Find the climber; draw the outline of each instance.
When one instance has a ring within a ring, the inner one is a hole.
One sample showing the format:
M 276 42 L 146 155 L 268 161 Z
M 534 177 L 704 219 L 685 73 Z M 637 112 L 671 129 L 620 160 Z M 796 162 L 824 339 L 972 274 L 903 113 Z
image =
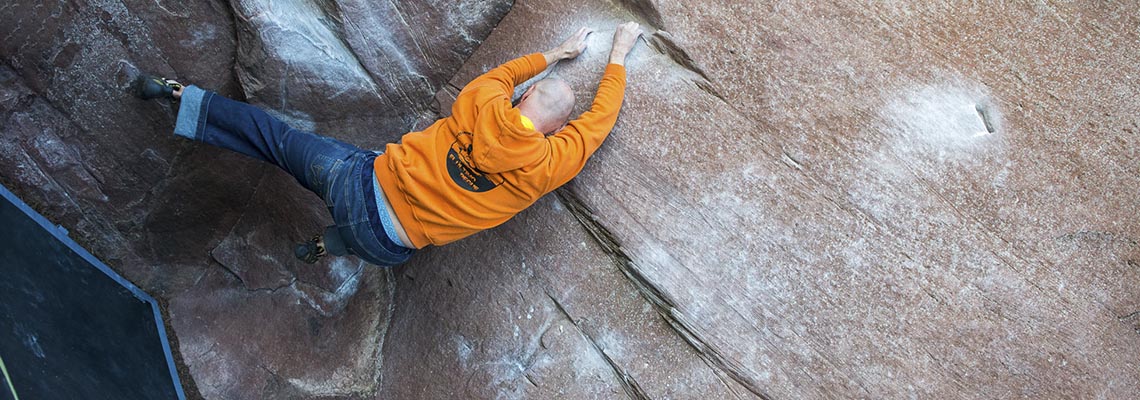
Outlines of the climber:
M 383 152 L 363 150 L 345 142 L 294 129 L 256 107 L 167 79 L 142 74 L 133 84 L 134 94 L 143 99 L 165 98 L 180 102 L 174 133 L 276 164 L 325 201 L 335 223 L 311 239 L 296 246 L 295 256 L 311 264 L 325 255 L 354 255 L 374 265 L 389 266 L 405 263 L 416 249 L 449 243 L 499 225 L 575 176 L 613 128 L 622 104 L 626 80 L 624 62 L 642 32 L 638 23 L 628 22 L 617 27 L 607 65 L 591 109 L 573 121 L 568 120 L 574 105 L 574 91 L 563 81 L 551 78 L 539 80 L 522 94 L 516 108 L 511 103 L 514 88 L 561 60 L 576 58 L 585 48 L 590 29 L 582 28 L 555 49 L 514 59 L 474 79 L 456 96 L 451 115 L 418 132 L 405 133 L 400 142 L 388 144 Z

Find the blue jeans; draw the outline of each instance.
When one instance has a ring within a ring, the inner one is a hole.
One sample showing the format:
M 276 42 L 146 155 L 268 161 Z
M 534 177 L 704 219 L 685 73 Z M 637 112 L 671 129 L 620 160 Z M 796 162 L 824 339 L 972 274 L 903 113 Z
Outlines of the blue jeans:
M 385 226 L 379 213 L 387 211 L 379 208 L 374 191 L 375 182 L 373 164 L 376 154 L 338 140 L 295 129 L 255 107 L 189 85 L 183 92 L 175 131 L 178 135 L 234 151 L 276 165 L 292 175 L 301 185 L 323 198 L 335 223 L 324 231 L 326 249 L 333 255 L 352 254 L 367 262 L 381 266 L 393 266 L 406 262 L 415 250 L 397 245 L 384 230 L 391 226 Z

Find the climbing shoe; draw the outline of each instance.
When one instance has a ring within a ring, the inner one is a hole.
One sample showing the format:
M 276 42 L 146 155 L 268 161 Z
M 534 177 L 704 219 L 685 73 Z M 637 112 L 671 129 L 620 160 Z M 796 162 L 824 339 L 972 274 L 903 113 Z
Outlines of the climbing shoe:
M 312 264 L 318 261 L 318 259 L 326 255 L 327 253 L 325 248 L 323 245 L 321 235 L 317 235 L 310 240 L 296 245 L 294 252 L 296 257 L 300 260 L 306 263 Z
M 176 81 L 145 74 L 137 76 L 132 86 L 134 94 L 138 97 L 145 100 L 161 98 L 174 99 L 173 92 L 180 89 L 184 86 Z

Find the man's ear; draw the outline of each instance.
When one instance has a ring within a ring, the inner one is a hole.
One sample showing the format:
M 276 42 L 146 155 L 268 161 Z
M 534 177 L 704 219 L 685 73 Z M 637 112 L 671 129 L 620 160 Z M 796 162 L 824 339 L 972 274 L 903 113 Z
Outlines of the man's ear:
M 519 99 L 519 104 L 523 101 L 528 98 L 534 89 L 534 85 L 532 85 L 525 91 Z

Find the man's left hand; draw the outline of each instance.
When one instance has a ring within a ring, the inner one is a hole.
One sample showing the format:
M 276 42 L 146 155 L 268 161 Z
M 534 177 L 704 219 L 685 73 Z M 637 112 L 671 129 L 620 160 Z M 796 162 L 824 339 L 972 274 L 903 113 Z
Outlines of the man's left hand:
M 544 57 L 546 58 L 547 64 L 551 64 L 560 60 L 577 58 L 586 48 L 586 37 L 594 30 L 584 27 L 579 29 L 576 33 L 567 39 L 561 44 L 555 48 L 543 53 Z

